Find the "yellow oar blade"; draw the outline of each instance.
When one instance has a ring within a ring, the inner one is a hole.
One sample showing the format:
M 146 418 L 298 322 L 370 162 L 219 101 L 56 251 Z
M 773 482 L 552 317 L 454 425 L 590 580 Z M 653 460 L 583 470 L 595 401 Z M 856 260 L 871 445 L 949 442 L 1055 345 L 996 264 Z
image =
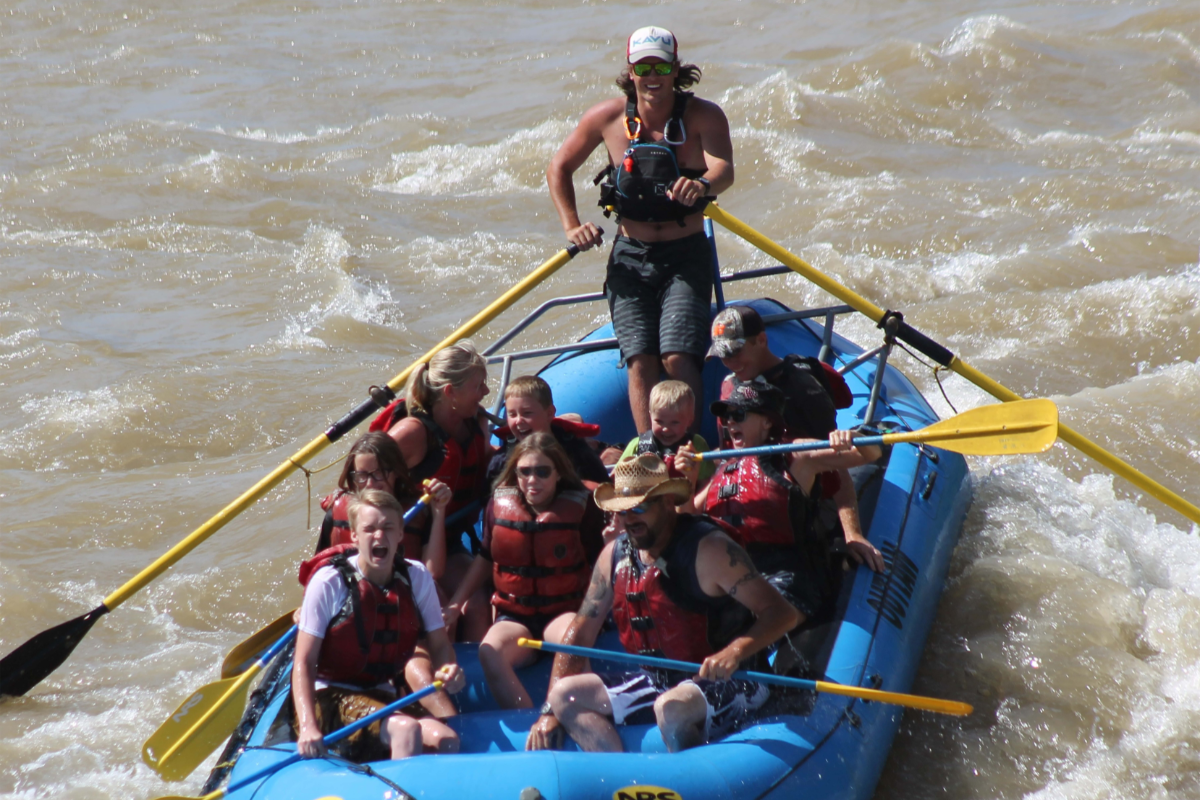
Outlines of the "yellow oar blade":
M 221 678 L 235 677 L 241 674 L 292 626 L 294 611 L 290 611 L 264 627 L 231 649 L 224 659 L 221 669 Z
M 258 670 L 251 669 L 239 676 L 207 684 L 189 697 L 179 707 L 144 744 L 142 752 L 143 761 L 165 779 L 172 781 L 184 779 L 223 742 L 238 725 L 245 707 L 245 700 L 249 683 Z
M 930 697 L 884 691 L 860 687 L 849 686 L 821 681 L 815 681 L 817 691 L 885 703 L 956 716 L 968 716 L 974 711 L 970 704 Z
M 925 442 L 946 450 L 968 455 L 1012 455 L 1044 452 L 1054 444 L 1058 435 L 1058 408 L 1050 399 L 1032 399 L 975 408 L 917 431 L 883 435 L 883 441 L 888 444 L 907 442 Z

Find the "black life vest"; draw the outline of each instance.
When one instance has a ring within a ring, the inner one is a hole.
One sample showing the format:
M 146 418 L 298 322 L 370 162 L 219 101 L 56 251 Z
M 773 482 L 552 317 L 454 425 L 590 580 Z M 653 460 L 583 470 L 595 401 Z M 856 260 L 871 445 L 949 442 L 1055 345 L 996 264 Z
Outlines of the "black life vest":
M 361 577 L 349 560 L 358 555 L 353 545 L 339 545 L 322 551 L 300 565 L 299 578 L 301 585 L 306 586 L 317 570 L 326 565 L 334 566 L 349 592 L 344 605 L 329 623 L 317 661 L 317 677 L 323 680 L 369 687 L 394 679 L 412 656 L 421 630 L 421 620 L 414 601 L 406 563 L 398 561 L 388 586 L 382 588 Z
M 558 495 L 548 509 L 534 518 L 516 487 L 505 486 L 496 488 L 492 501 L 493 526 L 491 530 L 490 553 L 493 564 L 493 579 L 496 590 L 491 603 L 502 611 L 519 614 L 557 614 L 578 610 L 588 584 L 590 572 L 580 533 L 581 525 L 587 502 L 587 494 L 582 491 L 564 491 Z
M 707 206 L 708 198 L 702 198 L 689 206 L 668 198 L 666 193 L 680 176 L 699 177 L 704 171 L 680 170 L 676 147 L 686 141 L 686 130 L 683 123 L 683 116 L 692 93 L 676 91 L 671 115 L 664 129 L 664 139 L 659 142 L 651 141 L 644 135 L 635 100 L 627 101 L 625 116 L 626 131 L 629 136 L 629 145 L 618 165 L 611 164 L 593 181 L 601 186 L 600 204 L 608 217 L 611 207 L 621 219 L 642 222 L 682 221 L 687 217 L 700 212 Z
M 658 455 L 667 465 L 670 478 L 676 478 L 684 477 L 684 474 L 675 468 L 673 456 L 679 450 L 679 446 L 669 447 L 661 444 L 654 436 L 651 429 L 639 435 L 637 444 L 635 448 L 635 455 L 640 455 L 646 453 L 652 453 Z M 692 437 L 685 440 L 689 443 L 693 443 Z
M 700 587 L 694 570 L 700 540 L 720 527 L 704 517 L 680 514 L 670 543 L 657 561 L 650 565 L 643 564 L 632 542 L 624 535 L 614 544 L 612 574 L 614 595 L 611 612 L 625 651 L 698 663 L 727 644 L 738 631 L 727 630 L 725 624 L 728 612 L 741 606 L 728 597 L 709 597 Z
M 730 459 L 718 468 L 707 488 L 705 504 L 706 513 L 738 529 L 746 546 L 762 544 L 790 547 L 807 540 L 814 517 L 812 500 L 782 472 L 779 458 L 751 456 L 738 459 Z

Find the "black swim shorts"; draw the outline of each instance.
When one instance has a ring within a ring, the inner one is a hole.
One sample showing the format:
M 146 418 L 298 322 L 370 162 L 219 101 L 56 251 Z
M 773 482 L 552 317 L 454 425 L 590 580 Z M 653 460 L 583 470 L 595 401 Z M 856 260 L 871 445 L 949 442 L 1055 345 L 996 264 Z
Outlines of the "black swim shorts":
M 712 250 L 709 241 L 702 232 L 679 239 L 662 242 L 645 242 L 621 236 L 616 237 L 608 264 L 605 290 L 622 359 L 641 354 L 688 353 L 703 359 L 709 345 L 710 310 L 713 282 Z

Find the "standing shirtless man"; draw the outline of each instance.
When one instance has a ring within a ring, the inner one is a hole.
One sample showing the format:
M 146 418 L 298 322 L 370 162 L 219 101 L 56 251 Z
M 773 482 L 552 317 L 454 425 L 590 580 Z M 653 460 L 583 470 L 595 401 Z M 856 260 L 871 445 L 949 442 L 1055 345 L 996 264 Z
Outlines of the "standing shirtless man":
M 611 164 L 603 205 L 611 205 L 619 218 L 618 232 L 608 264 L 605 289 L 621 354 L 628 367 L 631 412 L 639 434 L 650 429 L 649 394 L 663 372 L 690 385 L 697 398 L 703 397 L 700 376 L 707 345 L 713 275 L 711 250 L 703 232 L 702 211 L 706 199 L 732 186 L 734 175 L 729 124 L 720 106 L 682 91 L 700 80 L 701 70 L 693 64 L 679 64 L 676 36 L 662 27 L 646 27 L 633 32 L 627 43 L 627 68 L 616 81 L 626 96 L 605 101 L 590 108 L 554 156 L 547 171 L 548 187 L 568 239 L 582 251 L 601 243 L 601 230 L 594 224 L 580 222 L 572 176 L 602 142 Z

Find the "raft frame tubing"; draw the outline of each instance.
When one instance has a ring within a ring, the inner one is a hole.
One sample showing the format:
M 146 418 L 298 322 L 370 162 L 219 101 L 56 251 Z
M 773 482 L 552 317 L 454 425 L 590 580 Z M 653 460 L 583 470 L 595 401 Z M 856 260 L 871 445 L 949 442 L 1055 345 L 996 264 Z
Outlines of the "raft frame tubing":
M 998 399 L 1009 402 L 1025 398 L 969 365 L 947 348 L 906 323 L 898 312 L 885 311 L 830 277 L 817 270 L 805 261 L 725 211 L 715 202 L 709 204 L 703 213 L 707 217 L 804 277 L 815 285 L 848 304 L 881 326 L 890 318 L 900 318 L 895 336 L 944 367 L 950 369 Z M 1200 524 L 1200 508 L 1066 425 L 1061 424 L 1059 437 L 1107 468 L 1194 522 Z

